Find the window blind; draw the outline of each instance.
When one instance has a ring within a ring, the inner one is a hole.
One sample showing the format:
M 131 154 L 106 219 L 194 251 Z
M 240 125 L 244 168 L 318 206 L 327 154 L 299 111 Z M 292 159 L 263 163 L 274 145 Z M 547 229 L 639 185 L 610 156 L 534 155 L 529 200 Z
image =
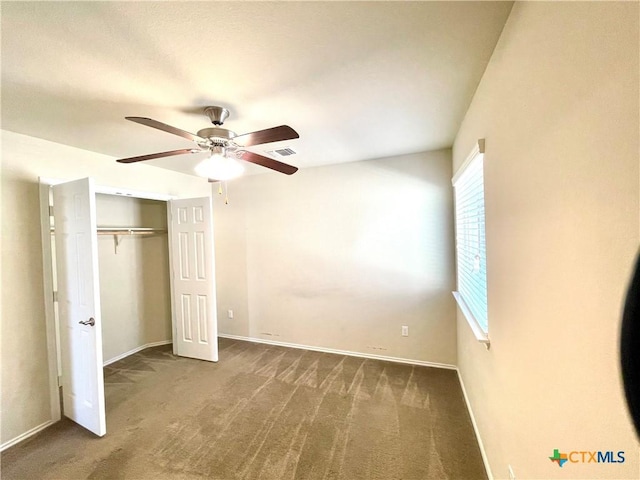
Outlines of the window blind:
M 484 332 L 488 333 L 487 302 L 486 258 L 485 225 L 484 189 L 483 168 L 483 154 L 478 152 L 464 169 L 454 180 L 455 198 L 457 263 L 457 271 L 458 293 L 477 323 Z

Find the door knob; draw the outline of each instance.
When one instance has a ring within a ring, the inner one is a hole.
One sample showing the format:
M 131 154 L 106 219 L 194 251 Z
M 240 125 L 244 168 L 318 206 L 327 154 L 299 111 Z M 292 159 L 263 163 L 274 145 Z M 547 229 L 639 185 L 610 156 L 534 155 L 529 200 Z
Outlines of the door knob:
M 92 317 L 88 319 L 90 320 L 84 321 L 79 321 L 79 324 L 86 325 L 94 326 L 95 325 L 95 321 L 93 317 Z

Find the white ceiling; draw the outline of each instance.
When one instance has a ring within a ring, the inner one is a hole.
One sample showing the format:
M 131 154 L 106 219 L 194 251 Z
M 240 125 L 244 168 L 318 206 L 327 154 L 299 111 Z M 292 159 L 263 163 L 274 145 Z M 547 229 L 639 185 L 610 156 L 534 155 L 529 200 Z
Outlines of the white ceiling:
M 126 157 L 193 146 L 185 139 L 124 120 L 125 115 L 149 117 L 193 133 L 212 124 L 198 112 L 206 105 L 220 105 L 232 111 L 224 126 L 240 134 L 287 123 L 299 132 L 300 139 L 250 148 L 260 154 L 275 147 L 292 146 L 298 153 L 285 161 L 302 168 L 450 147 L 508 15 L 513 2 L 1 2 L 2 34 L 2 128 L 112 156 Z M 151 165 L 189 173 L 201 155 L 189 155 L 149 161 Z

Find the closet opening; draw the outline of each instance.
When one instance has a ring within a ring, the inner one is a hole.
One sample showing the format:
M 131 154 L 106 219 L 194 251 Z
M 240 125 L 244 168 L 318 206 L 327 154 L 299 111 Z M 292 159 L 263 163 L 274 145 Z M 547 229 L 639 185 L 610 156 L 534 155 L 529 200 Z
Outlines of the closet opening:
M 212 213 L 211 197 L 177 199 L 165 194 L 125 191 L 118 188 L 96 186 L 92 178 L 64 181 L 40 178 L 40 192 L 46 325 L 49 364 L 51 415 L 53 421 L 59 420 L 62 414 L 99 436 L 106 434 L 104 383 L 104 366 L 151 346 L 171 343 L 175 355 L 214 362 L 218 360 Z
M 96 212 L 100 297 L 102 321 L 102 341 L 103 365 L 107 365 L 148 347 L 172 343 L 170 272 L 167 217 L 167 203 L 163 201 L 108 194 L 96 195 Z

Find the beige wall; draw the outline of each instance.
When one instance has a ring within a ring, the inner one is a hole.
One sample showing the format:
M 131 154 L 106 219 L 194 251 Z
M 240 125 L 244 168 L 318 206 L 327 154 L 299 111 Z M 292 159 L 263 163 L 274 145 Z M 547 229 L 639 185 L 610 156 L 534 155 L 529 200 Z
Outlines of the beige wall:
M 463 317 L 458 313 L 458 356 L 459 366 L 495 479 L 508 477 L 507 465 L 512 464 L 517 479 L 639 478 L 638 447 L 625 407 L 618 368 L 618 336 L 624 291 L 639 241 L 639 124 L 638 3 L 516 2 L 454 144 L 454 170 L 463 162 L 477 138 L 486 138 L 485 175 L 488 295 L 491 348 L 488 352 L 473 337 Z M 627 460 L 622 464 L 566 464 L 562 469 L 548 459 L 556 448 L 565 453 L 574 450 L 625 450 Z
M 453 278 L 451 151 L 433 152 L 301 170 L 293 176 L 270 174 L 247 177 L 229 183 L 230 205 L 224 205 L 223 198 L 215 198 L 214 211 L 219 332 L 223 333 L 327 348 L 446 364 L 456 364 L 455 308 L 451 294 Z M 409 326 L 409 337 L 401 337 L 401 325 Z M 227 320 L 227 309 L 234 309 L 235 319 Z
M 169 276 L 169 260 L 167 234 L 150 236 L 122 235 L 116 250 L 113 235 L 98 235 L 99 272 L 103 345 L 103 357 L 105 362 L 150 343 L 171 340 L 171 310 Z M 162 201 L 146 200 L 120 196 L 98 194 L 96 200 L 97 226 L 139 227 L 167 229 L 167 203 Z
M 3 444 L 51 419 L 43 290 L 42 248 L 40 234 L 38 176 L 72 179 L 92 176 L 98 184 L 183 196 L 201 196 L 210 194 L 210 186 L 201 179 L 144 165 L 117 165 L 113 158 L 2 130 L 2 208 L 2 256 L 1 308 L 2 318 L 0 347 L 1 379 L 1 413 L 0 443 Z

